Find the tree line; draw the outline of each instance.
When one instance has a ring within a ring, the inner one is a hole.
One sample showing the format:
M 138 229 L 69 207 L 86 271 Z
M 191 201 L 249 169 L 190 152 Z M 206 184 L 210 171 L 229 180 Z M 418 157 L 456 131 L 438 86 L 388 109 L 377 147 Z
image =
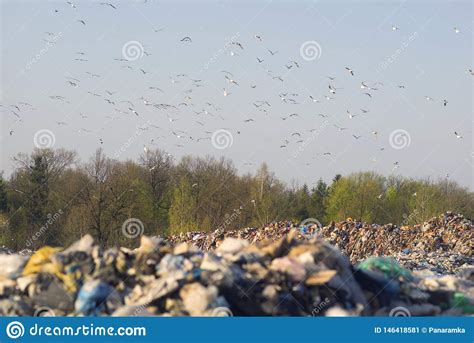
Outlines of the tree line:
M 103 246 L 136 244 L 139 234 L 164 235 L 197 230 L 203 231 L 261 226 L 274 221 L 289 220 L 297 222 L 313 217 L 324 225 L 332 221 L 340 221 L 349 217 L 371 223 L 392 223 L 400 225 L 419 223 L 448 210 L 474 218 L 474 194 L 451 180 L 419 180 L 397 176 L 386 177 L 372 172 L 359 172 L 344 176 L 336 175 L 329 185 L 315 175 L 315 182 L 311 185 L 286 184 L 277 178 L 264 162 L 254 174 L 239 175 L 232 162 L 224 158 L 184 156 L 179 162 L 162 150 L 148 150 L 136 160 L 119 161 L 106 156 L 100 148 L 87 162 L 80 162 L 75 152 L 62 149 L 38 149 L 29 154 L 19 154 L 13 158 L 16 168 L 8 179 L 0 177 L 0 243 L 12 249 L 34 249 L 43 245 L 64 246 L 90 232 Z M 123 226 L 131 221 L 134 226 L 130 229 Z

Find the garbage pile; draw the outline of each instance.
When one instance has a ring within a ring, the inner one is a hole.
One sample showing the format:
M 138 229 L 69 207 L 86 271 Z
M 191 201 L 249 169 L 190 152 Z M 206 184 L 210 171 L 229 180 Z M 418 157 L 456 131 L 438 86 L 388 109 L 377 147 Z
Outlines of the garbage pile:
M 188 242 L 193 244 L 206 251 L 214 249 L 227 237 L 245 239 L 252 243 L 268 239 L 275 240 L 286 236 L 289 232 L 296 231 L 299 239 L 307 240 L 317 236 L 322 237 L 338 248 L 349 257 L 352 263 L 357 263 L 371 256 L 392 256 L 403 265 L 411 270 L 428 269 L 439 274 L 454 273 L 469 265 L 474 265 L 474 227 L 473 222 L 463 216 L 448 212 L 419 225 L 399 227 L 393 224 L 379 225 L 365 223 L 351 219 L 338 223 L 332 223 L 325 227 L 321 227 L 314 221 L 310 221 L 309 225 L 300 225 L 287 221 L 272 223 L 262 228 L 248 228 L 241 230 L 218 230 L 209 233 L 199 232 L 182 233 L 168 238 L 171 243 Z
M 464 268 L 462 274 L 439 276 L 430 271 L 412 272 L 404 268 L 391 258 L 372 257 L 357 265 L 351 264 L 348 258 L 326 241 L 317 237 L 302 241 L 295 230 L 290 230 L 281 239 L 261 240 L 257 245 L 238 238 L 225 238 L 213 251 L 204 251 L 186 242 L 173 245 L 161 238 L 141 236 L 140 246 L 136 249 L 114 247 L 102 251 L 89 234 L 66 249 L 45 246 L 29 256 L 17 254 L 0 254 L 0 314 L 6 316 L 247 316 L 374 316 L 465 315 L 474 314 L 474 268 Z
M 474 229 L 473 222 L 463 216 L 449 213 L 434 218 L 420 225 L 396 227 L 396 225 L 388 224 L 383 226 L 373 225 L 362 225 L 349 221 L 331 225 L 322 230 L 323 236 L 342 250 L 353 260 L 360 260 L 365 258 L 369 255 L 385 255 L 392 256 L 401 252 L 408 253 L 415 251 L 426 253 L 448 252 L 454 254 L 472 256 L 474 249 Z

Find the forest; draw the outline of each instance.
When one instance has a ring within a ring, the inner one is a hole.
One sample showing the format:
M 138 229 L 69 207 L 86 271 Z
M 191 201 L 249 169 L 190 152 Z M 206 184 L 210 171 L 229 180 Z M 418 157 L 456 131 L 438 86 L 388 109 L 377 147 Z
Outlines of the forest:
M 16 168 L 8 178 L 0 177 L 0 244 L 10 249 L 35 249 L 44 245 L 65 246 L 89 232 L 104 246 L 121 245 L 136 246 L 140 234 L 164 236 L 189 231 L 227 230 L 246 227 L 259 227 L 271 222 L 283 220 L 301 221 L 313 217 L 323 225 L 349 217 L 370 223 L 406 225 L 420 223 L 445 211 L 453 211 L 474 218 L 474 193 L 450 180 L 413 179 L 394 175 L 386 176 L 367 171 L 335 176 L 329 184 L 323 181 L 314 170 L 314 184 L 287 184 L 278 179 L 264 162 L 253 174 L 240 175 L 232 161 L 224 158 L 184 156 L 179 162 L 162 150 L 148 150 L 136 160 L 120 161 L 109 157 L 99 148 L 88 161 L 81 162 L 76 152 L 62 149 L 37 149 L 29 154 L 19 154 L 13 158 Z

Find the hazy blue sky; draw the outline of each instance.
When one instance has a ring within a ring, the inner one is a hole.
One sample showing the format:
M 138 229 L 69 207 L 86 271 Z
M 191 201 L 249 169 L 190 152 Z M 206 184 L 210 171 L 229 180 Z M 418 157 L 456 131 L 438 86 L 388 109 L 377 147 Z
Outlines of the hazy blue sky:
M 291 1 L 216 2 L 186 1 L 112 1 L 113 7 L 90 1 L 73 1 L 74 7 L 65 2 L 37 1 L 2 1 L 2 33 L 1 168 L 8 176 L 12 169 L 11 157 L 19 152 L 29 152 L 33 149 L 35 133 L 38 141 L 46 128 L 54 134 L 54 148 L 75 149 L 84 161 L 100 146 L 112 157 L 135 158 L 143 152 L 143 147 L 164 149 L 178 159 L 185 154 L 223 156 L 231 158 L 240 172 L 252 172 L 265 160 L 277 176 L 285 180 L 312 183 L 320 177 L 329 181 L 335 174 L 363 170 L 374 170 L 385 175 L 398 174 L 414 177 L 450 178 L 473 189 L 472 105 L 474 77 L 467 70 L 474 67 L 472 50 L 473 16 L 471 1 Z M 218 129 L 229 130 L 233 145 L 217 150 L 209 138 Z M 123 55 L 124 44 L 139 41 L 144 53 L 135 60 Z M 229 83 L 222 70 L 228 71 L 239 85 Z M 162 103 L 174 106 L 163 110 L 152 105 Z M 304 55 L 308 45 L 316 55 Z M 330 94 L 328 85 L 336 88 L 336 94 Z M 361 81 L 372 89 L 361 89 Z M 189 36 L 193 42 L 180 41 Z M 353 69 L 353 77 L 344 67 Z M 232 94 L 224 97 L 224 88 Z M 272 56 L 267 50 L 279 51 Z M 159 87 L 163 92 L 148 87 Z

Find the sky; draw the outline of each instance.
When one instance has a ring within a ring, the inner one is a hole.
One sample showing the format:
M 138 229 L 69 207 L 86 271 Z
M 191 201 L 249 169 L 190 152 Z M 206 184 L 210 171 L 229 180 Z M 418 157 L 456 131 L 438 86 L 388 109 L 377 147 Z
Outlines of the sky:
M 36 147 L 75 149 L 84 163 L 100 146 L 108 156 L 121 160 L 135 159 L 147 149 L 159 148 L 171 154 L 178 162 L 183 155 L 226 157 L 231 159 L 240 173 L 253 173 L 265 161 L 277 177 L 287 182 L 313 185 L 320 177 L 329 182 L 335 175 L 368 170 L 384 174 L 436 180 L 447 178 L 473 190 L 473 73 L 473 14 L 471 1 L 140 1 L 111 1 L 109 5 L 94 1 L 18 1 L 2 0 L 1 5 L 1 107 L 0 168 L 8 178 L 14 168 L 12 157 L 20 152 L 29 153 Z

